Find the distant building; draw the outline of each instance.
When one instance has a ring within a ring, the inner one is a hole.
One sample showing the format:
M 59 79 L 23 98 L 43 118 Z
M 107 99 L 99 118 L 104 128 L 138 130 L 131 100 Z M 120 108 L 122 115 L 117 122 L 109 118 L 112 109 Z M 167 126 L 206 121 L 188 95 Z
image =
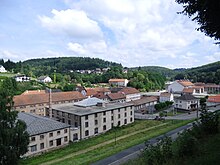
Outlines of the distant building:
M 44 117 L 28 113 L 18 113 L 18 119 L 23 121 L 26 123 L 27 127 L 27 131 L 29 135 L 30 141 L 29 145 L 28 146 L 28 152 L 23 156 L 28 156 L 33 155 L 40 154 L 47 151 L 62 147 L 68 144 L 70 139 L 69 137 L 70 131 L 70 125 L 63 123 Z
M 122 103 L 126 102 L 126 98 L 125 94 L 121 93 L 111 93 L 106 96 L 108 96 L 108 100 L 113 103 L 120 102 L 118 103 Z
M 216 94 L 220 93 L 220 85 L 214 84 L 205 84 L 204 86 L 204 90 L 209 94 Z
M 5 66 L 0 65 L 0 73 L 4 73 L 7 72 L 4 67 Z
M 134 113 L 133 104 L 127 103 L 104 103 L 106 102 L 97 98 L 93 97 L 94 98 L 88 98 L 82 101 L 72 104 L 74 103 L 59 105 L 52 105 L 52 117 L 58 121 L 68 124 L 72 126 L 73 132 L 71 136 L 73 141 L 90 137 L 98 134 L 103 133 L 111 129 L 116 126 L 122 126 L 134 122 Z
M 172 93 L 164 92 L 165 93 L 161 93 L 159 98 L 159 102 L 173 101 L 174 101 L 174 97 Z
M 207 100 L 207 106 L 213 106 L 220 105 L 220 95 L 216 95 L 214 96 L 209 96 Z
M 25 94 L 14 96 L 13 100 L 14 102 L 14 110 L 21 112 L 25 112 L 32 113 L 43 116 L 45 116 L 45 106 L 46 108 L 49 104 L 50 100 L 50 93 L 41 93 L 29 94 L 27 93 Z M 70 92 L 59 92 L 51 93 L 51 104 L 61 104 L 75 102 L 76 102 L 86 98 L 84 96 L 80 93 L 76 91 L 72 91 Z
M 126 87 L 129 81 L 126 79 L 111 79 L 110 78 L 109 83 L 111 86 L 116 86 L 121 87 L 119 86 Z
M 175 105 L 174 103 L 174 108 L 176 109 L 189 111 L 196 110 L 200 107 L 199 99 L 193 96 L 194 95 L 187 94 L 185 94 L 181 96 L 174 99 Z
M 124 94 L 126 97 L 126 102 L 132 101 L 135 100 L 141 99 L 141 95 L 139 91 L 137 89 L 130 87 L 125 87 L 123 88 L 118 92 Z
M 25 75 L 17 75 L 14 77 L 17 82 L 26 82 L 30 81 L 30 77 L 29 77 Z
M 47 83 L 51 83 L 52 81 L 52 79 L 48 76 L 41 76 L 38 78 L 38 82 Z
M 168 92 L 171 93 L 182 93 L 183 89 L 187 87 L 187 88 L 192 87 L 195 85 L 191 82 L 187 80 L 177 80 L 175 81 L 171 84 L 168 86 Z

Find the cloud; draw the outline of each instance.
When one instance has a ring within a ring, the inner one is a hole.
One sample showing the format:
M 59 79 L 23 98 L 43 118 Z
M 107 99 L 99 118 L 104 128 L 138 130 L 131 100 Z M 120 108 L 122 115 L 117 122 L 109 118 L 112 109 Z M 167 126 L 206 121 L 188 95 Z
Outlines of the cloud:
M 220 59 L 220 52 L 215 52 L 214 54 L 207 56 L 205 56 L 205 58 L 208 62 L 212 62 L 219 61 Z
M 7 60 L 5 59 L 9 59 L 15 61 L 21 60 L 20 59 L 21 55 L 17 54 L 17 53 L 6 50 L 2 50 L 1 52 L 0 50 L 0 54 L 3 56 L 0 58 Z
M 69 36 L 69 37 L 84 38 L 101 38 L 102 36 L 102 32 L 97 22 L 89 18 L 85 12 L 81 10 L 70 9 L 58 11 L 54 9 L 50 12 L 53 14 L 53 17 L 43 16 L 39 16 L 39 20 L 41 21 L 42 26 L 54 33 L 63 33 Z

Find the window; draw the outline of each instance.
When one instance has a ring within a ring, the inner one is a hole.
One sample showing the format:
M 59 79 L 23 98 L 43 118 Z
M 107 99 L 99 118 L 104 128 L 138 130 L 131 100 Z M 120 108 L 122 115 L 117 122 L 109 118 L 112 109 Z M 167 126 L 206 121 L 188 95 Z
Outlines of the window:
M 49 133 L 49 137 L 53 137 L 53 133 Z
M 125 113 L 124 116 L 127 117 L 127 113 Z
M 118 118 L 120 118 L 120 114 L 118 114 Z
M 111 114 L 113 115 L 113 110 L 111 110 Z
M 86 115 L 85 118 L 85 120 L 88 120 L 88 115 Z
M 88 127 L 89 125 L 89 123 L 87 122 L 85 122 L 85 127 Z
M 78 139 L 78 134 L 76 133 L 74 134 L 73 135 L 73 141 L 79 140 Z
M 95 128 L 94 130 L 94 134 L 98 134 L 98 128 Z
M 98 120 L 95 120 L 95 125 L 99 124 L 98 123 Z
M 68 137 L 66 135 L 64 138 L 64 142 L 67 142 L 68 141 Z
M 104 117 L 106 114 L 106 112 L 103 112 Z
M 68 120 L 68 124 L 71 125 L 71 120 Z
M 44 139 L 44 135 L 40 135 L 40 140 Z
M 66 129 L 64 129 L 64 133 L 67 133 L 69 131 Z
M 68 118 L 70 118 L 70 114 L 68 114 Z
M 130 111 L 130 115 L 134 114 L 132 113 L 134 112 Z
M 63 118 L 62 117 L 62 122 L 65 123 L 65 119 Z
M 130 122 L 134 121 L 132 120 L 134 119 L 130 118 Z
M 111 116 L 111 120 L 114 120 L 114 116 Z
M 96 112 L 95 117 L 98 117 L 98 114 Z
M 106 130 L 106 125 L 104 125 L 103 128 L 103 130 Z
M 60 135 L 60 131 L 57 131 L 57 135 Z
M 106 118 L 103 118 L 103 123 L 107 122 L 106 121 Z
M 118 122 L 118 126 L 122 125 L 121 124 L 119 120 Z
M 75 124 L 75 127 L 78 127 L 78 122 L 75 122 L 74 126 Z
M 44 149 L 44 143 L 42 143 L 41 142 L 40 147 L 41 150 Z
M 53 146 L 53 140 L 51 140 L 50 142 L 49 140 L 49 145 L 50 147 Z
M 125 107 L 125 112 L 127 109 L 127 107 Z
M 124 124 L 127 124 L 127 119 L 124 119 Z
M 89 131 L 87 129 L 85 132 L 85 136 L 89 136 Z
M 37 151 L 37 145 L 34 145 L 29 148 L 31 148 L 31 152 L 33 152 Z
M 120 111 L 120 109 L 118 109 L 118 114 Z
M 31 137 L 31 140 L 32 142 L 36 140 L 36 138 L 35 137 Z
M 62 114 L 63 118 L 65 115 L 65 113 L 63 111 Z

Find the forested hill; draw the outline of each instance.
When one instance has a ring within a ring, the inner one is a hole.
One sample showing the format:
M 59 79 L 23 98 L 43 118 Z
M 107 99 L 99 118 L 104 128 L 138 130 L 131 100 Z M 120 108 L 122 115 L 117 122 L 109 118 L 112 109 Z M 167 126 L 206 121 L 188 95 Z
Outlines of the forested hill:
M 170 78 L 174 77 L 177 73 L 176 71 L 168 68 L 157 66 L 142 66 L 144 67 L 140 67 L 130 68 L 133 70 L 146 70 L 144 71 L 159 73 L 164 76 L 168 78 Z
M 101 59 L 96 58 L 84 57 L 61 57 L 57 58 L 50 58 L 34 59 L 28 60 L 23 62 L 22 64 L 27 65 L 34 67 L 45 66 L 50 67 L 56 69 L 59 73 L 60 71 L 77 70 L 84 70 L 89 69 L 104 68 L 113 66 L 117 66 L 122 67 L 122 65 L 114 62 L 105 61 Z

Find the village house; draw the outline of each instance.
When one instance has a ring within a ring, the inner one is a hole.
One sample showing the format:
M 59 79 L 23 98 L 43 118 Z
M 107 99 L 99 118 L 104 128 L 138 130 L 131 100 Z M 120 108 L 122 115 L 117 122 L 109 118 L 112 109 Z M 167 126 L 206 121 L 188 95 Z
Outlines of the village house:
M 18 113 L 18 119 L 23 121 L 26 123 L 27 127 L 27 133 L 28 131 L 30 141 L 28 147 L 28 152 L 24 155 L 22 156 L 30 156 L 43 153 L 48 151 L 68 145 L 70 138 L 69 139 L 70 131 L 70 125 L 68 125 L 64 123 L 58 122 L 49 118 L 39 116 L 34 114 L 26 113 L 20 112 L 22 113 Z
M 120 93 L 124 94 L 126 98 L 126 102 L 132 101 L 135 100 L 141 99 L 141 95 L 139 91 L 137 89 L 130 87 L 125 87 L 121 89 L 118 93 Z
M 134 104 L 134 111 L 140 113 L 153 113 L 155 110 L 154 106 L 158 103 L 158 98 L 153 96 L 149 96 L 145 97 L 140 98 L 142 99 L 136 100 L 129 102 L 130 103 Z
M 126 79 L 111 79 L 110 78 L 109 83 L 111 86 L 114 86 L 121 87 L 119 86 L 123 87 L 127 87 L 127 85 L 129 81 Z
M 175 98 L 174 99 L 174 103 L 175 101 L 174 108 L 178 110 L 182 110 L 189 111 L 196 110 L 200 107 L 200 103 L 198 98 L 197 98 L 192 95 L 188 94 L 185 94 L 179 97 Z
M 27 76 L 22 74 L 23 75 L 18 75 L 14 76 L 14 78 L 16 81 L 17 82 L 26 82 L 30 81 L 30 77 Z
M 208 94 L 216 94 L 220 93 L 220 85 L 214 84 L 205 84 L 204 89 Z
M 107 95 L 108 97 L 109 102 L 116 103 L 117 102 L 122 103 L 126 102 L 126 98 L 125 94 L 121 93 L 111 93 Z
M 220 105 L 220 95 L 216 95 L 214 96 L 209 96 L 207 100 L 207 106 L 215 106 Z
M 106 102 L 97 98 L 93 97 L 94 98 L 88 98 L 79 102 L 62 105 L 53 105 L 51 109 L 52 112 L 47 112 L 47 114 L 52 113 L 52 118 L 67 124 L 71 125 L 72 129 L 72 134 L 71 136 L 73 141 L 90 137 L 98 134 L 103 133 L 117 126 L 122 126 L 134 122 L 134 111 L 133 104 L 127 103 L 104 103 Z M 51 111 L 48 107 L 46 111 Z
M 51 104 L 60 104 L 76 102 L 86 98 L 82 95 L 82 94 L 76 91 L 73 91 L 69 92 L 59 92 L 51 93 L 46 93 L 24 94 L 16 96 L 15 95 L 13 99 L 14 103 L 14 110 L 21 112 L 25 112 L 32 113 L 43 116 L 45 116 L 45 107 L 49 105 L 49 102 L 51 102 Z
M 48 76 L 41 76 L 38 78 L 38 82 L 47 83 L 51 83 L 52 81 L 52 79 Z
M 168 86 L 168 92 L 171 93 L 180 93 L 178 94 L 182 93 L 183 89 L 187 87 L 188 88 L 193 87 L 194 85 L 193 83 L 187 80 L 177 80 L 175 81 L 171 84 Z
M 0 65 L 0 73 L 4 73 L 8 71 L 3 67 L 5 66 Z
M 164 92 L 160 94 L 159 98 L 159 102 L 173 101 L 174 101 L 174 97 L 172 93 Z

